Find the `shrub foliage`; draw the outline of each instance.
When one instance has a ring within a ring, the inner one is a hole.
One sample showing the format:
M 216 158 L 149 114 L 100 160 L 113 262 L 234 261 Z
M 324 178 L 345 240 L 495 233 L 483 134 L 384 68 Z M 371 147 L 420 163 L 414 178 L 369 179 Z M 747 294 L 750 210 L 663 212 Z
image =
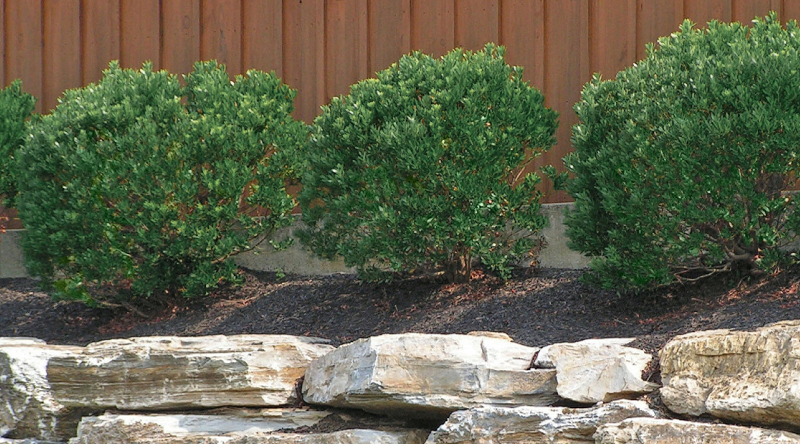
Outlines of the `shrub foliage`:
M 453 281 L 469 280 L 473 258 L 506 277 L 513 262 L 537 249 L 537 233 L 546 222 L 540 211 L 539 175 L 526 172 L 525 165 L 553 145 L 557 114 L 543 106 L 543 96 L 522 79 L 522 69 L 505 64 L 503 48 L 488 45 L 480 52 L 456 50 L 437 60 L 419 52 L 404 57 L 374 78 L 352 85 L 349 95 L 334 98 L 315 121 L 306 152 L 307 166 L 299 199 L 307 229 L 299 233 L 300 239 L 317 254 L 327 258 L 342 257 L 347 265 L 356 267 L 366 279 L 387 279 L 386 271 L 432 271 L 442 267 Z
M 19 212 L 27 229 L 22 244 L 30 274 L 41 277 L 57 296 L 98 302 L 91 288 L 124 288 L 124 304 L 160 302 L 175 295 L 192 296 L 204 294 L 221 282 L 237 280 L 236 267 L 228 259 L 289 223 L 294 202 L 285 189 L 285 182 L 295 168 L 291 159 L 308 134 L 304 125 L 290 118 L 295 94 L 274 75 L 253 70 L 231 82 L 224 68 L 215 62 L 196 63 L 183 88 L 176 77 L 164 71 L 154 72 L 148 63 L 140 71 L 122 69 L 113 61 L 99 83 L 66 92 L 58 106 L 31 129 L 31 133 L 19 157 L 21 170 Z M 266 214 L 262 218 L 255 212 L 260 208 Z
M 567 167 L 574 175 L 566 187 L 577 203 L 566 221 L 572 248 L 594 257 L 592 279 L 608 288 L 640 288 L 680 281 L 690 281 L 728 270 L 771 270 L 788 256 L 783 248 L 800 234 L 800 218 L 795 211 L 796 195 L 788 191 L 796 185 L 800 139 L 800 30 L 794 21 L 783 28 L 773 14 L 754 21 L 752 27 L 711 22 L 707 29 L 695 29 L 687 20 L 674 35 L 660 39 L 658 47 L 649 46 L 646 59 L 605 81 L 596 76 L 583 90 L 581 101 L 574 107 L 581 121 L 572 128 L 575 152 L 564 159 Z
M 22 92 L 21 81 L 17 80 L 0 92 L 0 204 L 10 208 L 14 206 L 17 193 L 16 180 L 17 172 L 15 162 L 16 152 L 22 144 L 24 140 L 26 122 L 33 114 L 36 100 L 32 95 Z

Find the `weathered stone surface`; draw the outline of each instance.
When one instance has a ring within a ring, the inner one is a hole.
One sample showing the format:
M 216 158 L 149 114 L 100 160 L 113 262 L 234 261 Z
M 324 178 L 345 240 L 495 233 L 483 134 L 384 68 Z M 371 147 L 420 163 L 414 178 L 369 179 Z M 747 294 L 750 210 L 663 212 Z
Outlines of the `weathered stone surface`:
M 378 336 L 349 343 L 312 362 L 306 374 L 303 386 L 303 397 L 306 402 L 341 407 L 358 408 L 374 413 L 444 419 L 455 410 L 487 405 L 500 406 L 549 405 L 558 400 L 555 390 L 555 370 L 528 370 L 534 354 L 538 349 L 517 344 L 506 340 L 479 336 L 452 335 L 401 334 Z
M 625 420 L 616 424 L 608 424 L 600 427 L 595 434 L 595 444 L 699 444 L 703 443 L 746 444 L 795 444 L 800 443 L 800 435 L 782 431 L 719 424 L 699 423 L 684 421 L 660 419 L 635 418 Z
M 424 430 L 392 431 L 382 431 L 358 429 L 354 429 L 329 433 L 311 434 L 297 434 L 285 433 L 262 436 L 245 436 L 228 441 L 227 444 L 423 444 L 429 431 Z
M 559 396 L 576 402 L 591 404 L 598 402 L 608 402 L 616 399 L 635 398 L 643 394 L 656 390 L 659 386 L 641 379 L 642 372 L 653 357 L 638 349 L 624 346 L 633 340 L 621 337 L 610 339 L 593 339 L 572 343 L 555 344 L 544 347 L 538 354 L 533 366 L 540 368 L 555 368 L 557 372 L 557 392 Z
M 87 417 L 82 420 L 78 428 L 78 436 L 70 440 L 70 444 L 100 444 L 113 443 L 117 444 L 152 443 L 160 444 L 175 443 L 223 443 L 244 435 L 257 435 L 269 433 L 281 429 L 293 429 L 305 426 L 312 426 L 329 414 L 327 412 L 299 409 L 225 409 L 211 414 L 106 414 L 95 417 Z
M 561 444 L 584 443 L 594 443 L 593 435 L 598 427 L 604 424 L 620 422 L 625 419 L 635 417 L 654 417 L 658 415 L 642 401 L 620 400 L 590 408 L 580 409 L 557 407 L 518 407 L 514 408 L 484 407 L 454 412 L 447 421 L 429 436 L 425 444 L 509 444 L 513 443 L 544 444 L 557 443 Z
M 333 349 L 320 339 L 278 335 L 240 335 L 236 336 L 178 337 L 148 337 L 103 341 L 89 345 L 78 353 L 51 358 L 47 367 L 47 375 L 56 400 L 63 405 L 96 409 L 116 408 L 123 410 L 158 410 L 222 406 L 263 407 L 287 405 L 296 401 L 295 381 L 302 377 L 309 362 Z
M 50 360 L 80 352 L 80 347 L 46 345 L 44 341 L 25 338 L 0 338 L 0 435 L 12 438 L 28 438 L 57 441 L 74 435 L 77 424 L 80 418 L 80 412 L 66 407 L 57 401 L 52 394 L 50 385 L 47 379 L 46 368 Z
M 717 417 L 750 424 L 773 425 L 785 424 L 800 428 L 800 321 L 786 321 L 764 327 L 754 332 L 738 332 L 719 330 L 693 333 L 677 337 L 664 346 L 660 354 L 663 386 L 661 393 L 666 406 L 677 413 L 692 415 L 710 414 Z
M 46 441 L 34 439 L 16 439 L 0 438 L 0 444 L 63 444 L 65 443 L 54 441 Z

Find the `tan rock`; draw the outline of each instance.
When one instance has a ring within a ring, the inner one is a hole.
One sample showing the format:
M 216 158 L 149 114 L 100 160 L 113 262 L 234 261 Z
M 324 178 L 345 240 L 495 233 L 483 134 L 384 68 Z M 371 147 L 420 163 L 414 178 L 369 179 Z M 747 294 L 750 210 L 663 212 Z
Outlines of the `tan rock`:
M 261 436 L 245 436 L 228 441 L 227 444 L 423 444 L 429 431 L 424 430 L 392 431 L 382 431 L 358 429 L 353 429 L 329 433 L 309 434 L 300 434 L 284 433 Z
M 642 372 L 653 357 L 643 351 L 625 346 L 633 340 L 628 338 L 614 338 L 610 339 L 593 339 L 572 343 L 552 344 L 541 349 L 533 366 L 544 368 L 555 368 L 557 372 L 557 391 L 559 396 L 576 402 L 591 404 L 599 402 L 607 402 L 617 399 L 634 398 L 656 390 L 659 386 L 641 379 Z
M 56 441 L 74 436 L 76 427 L 81 415 L 80 411 L 66 407 L 55 399 L 47 378 L 46 368 L 50 360 L 81 352 L 79 347 L 47 345 L 44 341 L 26 338 L 0 338 L 0 435 L 12 438 L 28 438 Z
M 694 333 L 677 337 L 664 346 L 660 355 L 663 386 L 661 393 L 666 406 L 677 413 L 692 415 L 710 414 L 717 417 L 751 424 L 800 426 L 800 321 L 787 321 L 764 327 L 753 332 L 739 332 L 719 330 Z
M 800 436 L 787 432 L 774 430 L 719 424 L 698 423 L 683 421 L 660 419 L 634 418 L 625 420 L 620 423 L 601 426 L 594 435 L 596 444 L 698 444 L 702 443 L 737 444 L 800 444 Z
M 51 441 L 47 441 L 35 439 L 16 439 L 0 438 L 0 444 L 65 444 L 61 442 Z
M 241 335 L 237 336 L 177 337 L 149 337 L 103 341 L 88 345 L 82 352 L 50 359 L 46 371 L 56 400 L 63 405 L 96 409 L 154 410 L 219 407 L 223 406 L 264 407 L 287 405 L 297 401 L 295 386 L 297 380 L 302 377 L 308 362 L 334 349 L 319 339 L 279 335 Z
M 472 336 L 486 337 L 500 339 L 508 341 L 513 343 L 513 340 L 508 334 L 500 332 L 482 331 L 473 331 L 466 334 Z
M 80 423 L 77 437 L 70 440 L 70 444 L 127 444 L 142 443 L 165 444 L 210 443 L 226 443 L 241 436 L 266 434 L 281 429 L 292 429 L 315 424 L 330 413 L 320 411 L 297 409 L 225 409 L 211 414 L 106 414 L 95 417 L 86 417 Z
M 656 413 L 641 401 L 620 400 L 590 408 L 580 409 L 560 407 L 518 407 L 514 408 L 492 407 L 482 407 L 454 412 L 447 421 L 429 436 L 425 444 L 510 444 L 514 443 L 543 444 L 557 443 L 561 444 L 594 443 L 593 435 L 598 427 L 604 424 L 620 422 L 625 419 L 635 417 L 655 417 Z
M 555 370 L 528 370 L 534 354 L 538 349 L 521 345 L 502 339 L 463 335 L 400 334 L 379 336 L 360 340 L 341 346 L 334 351 L 312 362 L 306 374 L 303 386 L 303 398 L 308 403 L 362 409 L 373 413 L 443 419 L 455 410 L 487 405 L 500 406 L 549 405 L 558 400 L 555 390 Z

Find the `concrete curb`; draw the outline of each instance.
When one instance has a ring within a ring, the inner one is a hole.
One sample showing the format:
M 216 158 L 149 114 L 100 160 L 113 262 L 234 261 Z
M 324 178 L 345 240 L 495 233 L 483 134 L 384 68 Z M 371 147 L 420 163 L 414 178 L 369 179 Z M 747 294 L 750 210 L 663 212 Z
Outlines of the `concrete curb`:
M 343 261 L 329 261 L 318 259 L 302 248 L 298 241 L 293 246 L 284 251 L 276 252 L 266 242 L 253 251 L 236 257 L 236 263 L 245 268 L 262 271 L 282 271 L 288 273 L 306 275 L 321 275 L 339 273 L 350 273 L 354 271 L 344 266 Z M 572 207 L 571 203 L 560 204 L 543 204 L 543 213 L 548 217 L 549 225 L 541 232 L 548 243 L 538 258 L 540 266 L 548 268 L 585 268 L 589 261 L 586 257 L 568 248 L 564 225 L 565 209 Z M 5 233 L 0 233 L 0 278 L 14 278 L 27 276 L 23 263 L 23 259 L 19 242 L 22 230 L 9 230 Z M 276 233 L 279 239 L 291 235 L 292 231 L 300 224 L 299 220 L 294 225 Z

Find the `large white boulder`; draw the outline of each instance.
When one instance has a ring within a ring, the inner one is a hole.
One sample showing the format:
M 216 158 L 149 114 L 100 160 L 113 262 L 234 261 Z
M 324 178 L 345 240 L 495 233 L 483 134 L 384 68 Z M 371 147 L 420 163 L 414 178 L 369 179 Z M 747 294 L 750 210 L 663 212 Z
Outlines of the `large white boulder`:
M 707 413 L 720 418 L 752 424 L 800 426 L 800 321 L 786 321 L 767 326 L 752 332 L 740 332 L 724 330 L 707 331 L 678 336 L 665 345 L 660 354 L 663 387 L 661 391 L 663 401 L 668 408 L 677 413 L 689 415 L 701 415 Z
M 79 423 L 77 436 L 69 441 L 70 444 L 132 444 L 145 442 L 154 444 L 225 443 L 243 436 L 257 436 L 281 430 L 312 426 L 329 414 L 321 411 L 297 409 L 226 409 L 218 412 L 203 414 L 107 414 L 94 417 L 86 417 Z
M 658 389 L 659 385 L 642 380 L 642 372 L 654 357 L 638 349 L 624 346 L 634 340 L 627 338 L 612 338 L 610 339 L 593 339 L 572 343 L 562 343 L 545 346 L 539 353 L 534 363 L 534 367 L 547 368 L 555 368 L 557 373 L 557 392 L 559 396 L 580 403 L 593 404 L 599 402 L 607 402 L 618 399 L 634 398 Z
M 80 347 L 48 345 L 43 341 L 37 339 L 21 338 L 0 338 L 0 436 L 15 438 L 28 438 L 57 441 L 74 435 L 81 412 L 66 407 L 54 398 L 46 371 L 49 360 L 69 356 L 80 352 Z
M 178 337 L 147 337 L 111 340 L 90 344 L 79 352 L 51 358 L 47 367 L 47 376 L 56 400 L 62 405 L 94 409 L 157 410 L 234 406 L 243 407 L 268 407 L 288 405 L 297 402 L 296 381 L 302 377 L 310 361 L 334 349 L 321 339 L 279 335 L 240 335 L 234 336 Z
M 518 407 L 514 408 L 494 407 L 482 407 L 454 412 L 443 425 L 430 434 L 425 444 L 510 444 L 514 443 L 545 444 L 555 443 L 566 444 L 594 442 L 593 435 L 598 427 L 604 424 L 620 422 L 625 419 L 635 417 L 654 417 L 658 415 L 642 401 L 620 400 L 590 408 L 580 409 L 560 407 Z
M 500 406 L 549 405 L 557 401 L 555 369 L 529 370 L 530 365 L 537 348 L 528 347 L 502 339 L 483 336 L 416 334 L 395 334 L 362 339 L 342 346 L 311 363 L 304 379 L 303 398 L 308 403 L 350 408 L 357 408 L 374 413 L 444 420 L 452 411 L 485 405 Z
M 703 443 L 736 444 L 800 444 L 800 436 L 787 432 L 775 430 L 720 424 L 700 423 L 686 421 L 642 418 L 626 419 L 618 424 L 607 424 L 600 427 L 594 435 L 596 444 L 699 444 Z

